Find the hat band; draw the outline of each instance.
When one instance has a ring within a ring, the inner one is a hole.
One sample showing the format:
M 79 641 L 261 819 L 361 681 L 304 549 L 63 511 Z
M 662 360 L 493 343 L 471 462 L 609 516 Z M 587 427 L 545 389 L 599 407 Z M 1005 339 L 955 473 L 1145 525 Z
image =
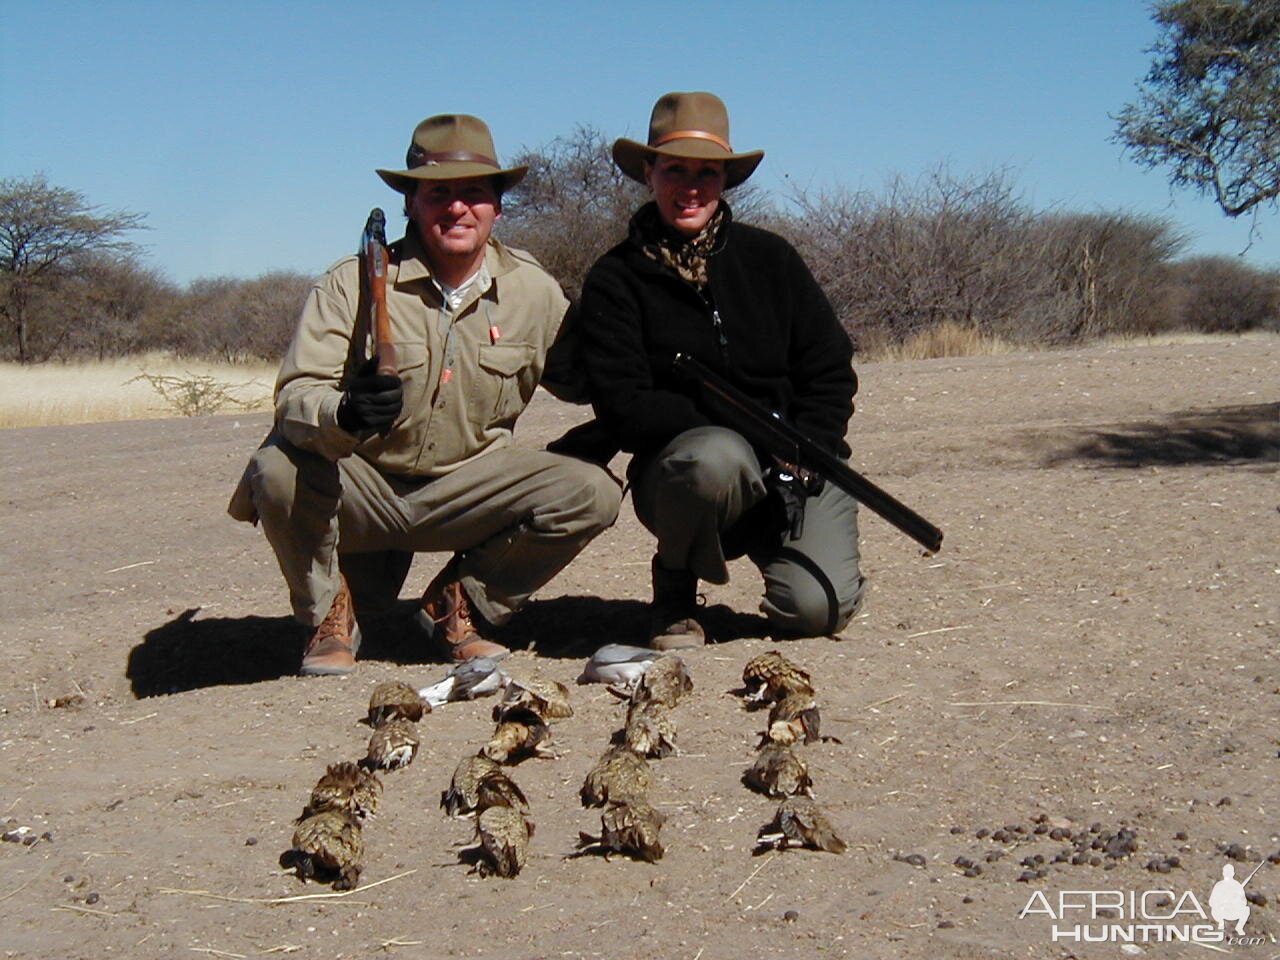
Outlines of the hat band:
M 435 165 L 446 162 L 465 162 L 478 163 L 498 169 L 499 165 L 495 159 L 481 154 L 465 151 L 451 151 L 447 152 L 426 152 L 416 153 L 410 159 L 408 165 L 410 169 L 426 165 Z
M 728 153 L 733 153 L 732 149 L 727 140 L 715 134 L 700 130 L 678 130 L 665 134 L 649 146 L 655 148 L 677 139 L 701 139 L 710 141 L 720 146 Z

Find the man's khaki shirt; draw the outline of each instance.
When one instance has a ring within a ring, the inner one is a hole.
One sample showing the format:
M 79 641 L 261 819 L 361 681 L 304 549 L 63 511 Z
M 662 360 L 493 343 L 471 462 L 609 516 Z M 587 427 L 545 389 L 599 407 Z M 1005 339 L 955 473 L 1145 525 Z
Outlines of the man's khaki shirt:
M 404 395 L 403 409 L 389 435 L 361 438 L 344 432 L 335 419 L 350 355 L 373 353 L 367 322 L 355 323 L 360 306 L 361 267 L 357 257 L 347 257 L 333 266 L 310 292 L 275 386 L 276 427 L 292 444 L 335 460 L 355 452 L 386 473 L 426 477 L 442 475 L 491 450 L 510 445 L 514 422 L 531 398 L 542 375 L 548 350 L 556 338 L 568 305 L 558 285 L 529 254 L 489 240 L 480 282 L 472 286 L 456 310 L 450 312 L 431 274 L 415 232 L 410 230 L 388 268 L 387 306 Z M 364 350 L 352 351 L 353 328 L 367 341 Z

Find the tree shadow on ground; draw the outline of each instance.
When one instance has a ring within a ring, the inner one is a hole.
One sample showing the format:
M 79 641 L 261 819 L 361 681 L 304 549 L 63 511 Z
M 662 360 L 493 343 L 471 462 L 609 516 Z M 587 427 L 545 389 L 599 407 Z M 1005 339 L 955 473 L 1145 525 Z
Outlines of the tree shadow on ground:
M 215 686 L 258 683 L 296 674 L 307 633 L 292 617 L 197 618 L 201 610 L 192 608 L 148 632 L 130 652 L 125 673 L 137 698 L 167 695 Z M 529 602 L 493 638 L 516 650 L 526 649 L 553 658 L 587 658 L 604 643 L 645 644 L 648 621 L 648 604 L 632 600 L 610 600 L 592 596 L 569 596 Z M 362 638 L 359 660 L 405 664 L 441 663 L 443 659 L 414 620 L 419 601 L 405 599 L 383 616 L 359 616 Z M 698 616 L 711 639 L 718 641 L 769 635 L 768 621 L 758 615 L 738 613 L 721 604 L 703 609 Z
M 1271 403 L 1223 407 L 1209 410 L 1179 412 L 1157 421 L 1144 421 L 1101 430 L 1079 431 L 1067 447 L 1050 453 L 1046 458 L 1046 466 L 1057 466 L 1073 460 L 1093 461 L 1099 465 L 1122 468 L 1268 462 L 1280 461 L 1280 404 Z

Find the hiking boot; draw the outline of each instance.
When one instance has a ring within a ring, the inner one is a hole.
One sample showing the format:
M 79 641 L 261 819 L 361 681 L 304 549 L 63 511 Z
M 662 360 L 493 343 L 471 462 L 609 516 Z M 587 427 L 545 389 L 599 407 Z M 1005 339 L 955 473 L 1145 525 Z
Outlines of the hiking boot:
M 481 656 L 497 660 L 509 656 L 510 650 L 504 646 L 483 638 L 477 626 L 481 618 L 473 611 L 468 597 L 456 573 L 456 561 L 450 561 L 431 582 L 424 594 L 417 619 L 443 654 L 458 663 Z
M 339 590 L 325 618 L 315 631 L 305 649 L 299 673 L 305 676 L 344 675 L 353 673 L 355 669 L 355 658 L 360 642 L 360 636 L 351 595 L 346 580 L 342 577 Z
M 651 566 L 654 598 L 651 610 L 649 646 L 657 650 L 670 650 L 703 646 L 706 642 L 705 632 L 695 618 L 697 577 L 688 571 L 665 569 L 655 554 Z

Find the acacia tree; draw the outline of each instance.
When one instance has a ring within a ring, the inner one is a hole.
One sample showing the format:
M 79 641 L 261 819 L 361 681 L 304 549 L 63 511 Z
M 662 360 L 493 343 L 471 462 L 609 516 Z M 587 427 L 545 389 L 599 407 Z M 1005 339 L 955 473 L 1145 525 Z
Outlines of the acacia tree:
M 70 273 L 77 257 L 90 253 L 124 256 L 133 252 L 134 245 L 122 238 L 125 232 L 140 228 L 145 215 L 121 211 L 103 211 L 89 204 L 83 193 L 50 185 L 42 173 L 29 178 L 0 180 L 0 318 L 16 340 L 19 363 L 32 362 L 30 328 L 36 317 L 29 308 L 34 295 Z
M 1168 166 L 1171 183 L 1212 197 L 1227 216 L 1234 217 L 1268 203 L 1274 206 L 1280 191 L 1280 0 L 1158 0 L 1152 14 L 1162 33 L 1151 51 L 1155 58 L 1135 101 L 1119 111 L 1116 139 L 1131 151 L 1135 160 L 1147 167 Z

